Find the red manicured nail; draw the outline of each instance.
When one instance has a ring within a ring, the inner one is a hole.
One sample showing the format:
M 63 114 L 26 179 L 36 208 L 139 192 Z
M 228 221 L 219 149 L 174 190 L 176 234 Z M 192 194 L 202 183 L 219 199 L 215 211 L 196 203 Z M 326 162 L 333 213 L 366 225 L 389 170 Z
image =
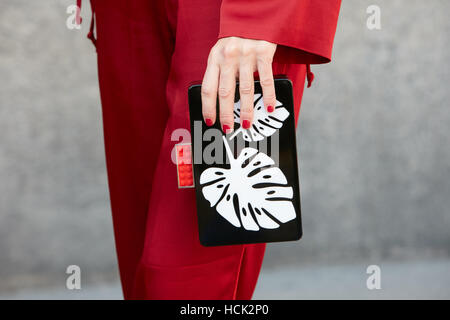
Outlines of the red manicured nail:
M 206 120 L 205 118 L 205 122 L 207 126 L 212 126 L 213 124 L 213 123 L 212 119 L 207 118 Z
M 274 111 L 274 107 L 270 105 L 267 107 L 267 111 L 271 113 L 272 112 Z
M 231 132 L 231 130 L 229 126 L 228 125 L 224 125 L 222 126 L 223 132 L 227 134 Z
M 244 129 L 249 129 L 250 127 L 250 121 L 248 120 L 243 120 L 242 125 Z

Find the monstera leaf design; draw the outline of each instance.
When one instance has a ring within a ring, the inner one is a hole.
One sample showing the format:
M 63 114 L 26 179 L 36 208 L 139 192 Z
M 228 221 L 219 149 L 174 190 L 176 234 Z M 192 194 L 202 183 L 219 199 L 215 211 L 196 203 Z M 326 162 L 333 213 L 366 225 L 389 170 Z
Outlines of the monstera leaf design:
M 223 138 L 230 164 L 230 169 L 212 167 L 207 169 L 200 175 L 200 183 L 203 187 L 201 191 L 212 207 L 216 206 L 216 211 L 235 227 L 242 227 L 248 230 L 257 231 L 261 228 L 270 229 L 278 228 L 281 224 L 296 218 L 296 213 L 292 203 L 293 193 L 292 187 L 287 185 L 287 180 L 280 168 L 274 166 L 274 161 L 270 157 L 254 148 L 244 148 L 235 160 L 225 137 Z
M 237 134 L 242 133 L 243 137 L 245 141 L 259 141 L 274 134 L 276 130 L 281 128 L 285 119 L 290 115 L 287 109 L 283 107 L 281 102 L 277 100 L 274 111 L 270 113 L 266 111 L 261 94 L 255 94 L 254 97 L 255 102 L 254 109 L 254 113 L 252 125 L 248 130 L 241 127 L 234 132 L 230 139 L 234 138 Z M 234 122 L 240 123 L 240 100 L 234 104 Z

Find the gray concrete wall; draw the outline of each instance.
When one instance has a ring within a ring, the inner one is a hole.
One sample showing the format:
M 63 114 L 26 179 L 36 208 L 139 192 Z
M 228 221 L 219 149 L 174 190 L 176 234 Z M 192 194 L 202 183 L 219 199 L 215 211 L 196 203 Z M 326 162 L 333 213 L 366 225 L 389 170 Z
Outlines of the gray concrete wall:
M 423 1 L 418 0 L 372 1 L 347 0 L 343 2 L 332 64 L 312 67 L 317 77 L 313 87 L 305 90 L 298 131 L 304 236 L 300 242 L 269 244 L 264 267 L 310 263 L 325 264 L 353 261 L 376 263 L 392 259 L 431 259 L 450 256 L 450 124 L 449 100 L 450 22 L 448 18 L 450 3 L 445 0 Z M 74 1 L 52 0 L 34 2 L 22 0 L 3 0 L 0 7 L 0 289 L 59 283 L 65 279 L 65 268 L 71 264 L 78 264 L 89 281 L 117 278 L 111 219 L 109 210 L 96 65 L 95 49 L 85 37 L 90 15 L 87 7 L 83 8 L 84 23 L 81 31 L 69 30 L 65 26 L 67 6 Z M 366 7 L 377 3 L 382 9 L 382 30 L 370 32 L 366 27 Z
M 302 199 L 305 235 L 302 244 L 274 245 L 269 256 L 289 257 L 288 252 L 299 252 L 290 259 L 301 261 L 318 259 L 328 261 L 362 258 L 370 261 L 391 258 L 424 258 L 437 255 L 448 255 L 450 251 L 450 117 L 449 107 L 450 95 L 448 88 L 450 81 L 450 22 L 447 16 L 450 8 L 449 1 L 362 1 L 344 0 L 337 32 L 332 64 L 313 68 L 317 80 L 310 89 L 306 88 L 299 121 L 299 144 Z M 366 27 L 366 7 L 371 4 L 378 4 L 381 9 L 382 30 L 370 32 Z

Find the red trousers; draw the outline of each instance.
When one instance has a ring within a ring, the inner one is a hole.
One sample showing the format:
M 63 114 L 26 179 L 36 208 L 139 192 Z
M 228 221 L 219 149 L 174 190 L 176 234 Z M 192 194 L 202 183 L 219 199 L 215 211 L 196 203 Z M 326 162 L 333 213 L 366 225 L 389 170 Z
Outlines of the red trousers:
M 305 79 L 306 64 L 329 62 L 340 1 L 292 0 L 135 0 L 119 1 L 91 0 L 95 13 L 99 80 L 103 113 L 106 160 L 115 239 L 121 280 L 125 299 L 251 299 L 256 284 L 265 252 L 265 244 L 239 245 L 215 247 L 204 247 L 199 244 L 194 189 L 178 189 L 176 167 L 171 160 L 171 150 L 178 141 L 171 141 L 171 133 L 178 128 L 189 129 L 187 88 L 194 81 L 201 82 L 210 50 L 219 37 L 236 36 L 266 40 L 280 44 L 274 57 L 273 74 L 285 74 L 293 81 L 295 110 L 297 120 Z

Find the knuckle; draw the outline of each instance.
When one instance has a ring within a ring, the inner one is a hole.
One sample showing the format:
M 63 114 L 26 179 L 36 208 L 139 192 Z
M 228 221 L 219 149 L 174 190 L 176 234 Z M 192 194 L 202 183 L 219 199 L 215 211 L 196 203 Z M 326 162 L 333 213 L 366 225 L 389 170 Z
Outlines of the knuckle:
M 207 110 L 203 109 L 202 115 L 206 118 L 214 119 L 213 118 L 215 117 L 215 113 L 210 111 L 211 110 L 205 109 Z
M 232 113 L 221 113 L 220 116 L 220 122 L 223 123 L 230 123 L 234 122 L 234 117 Z
M 201 94 L 205 97 L 207 98 L 211 98 L 213 95 L 213 90 L 207 87 L 203 86 L 202 86 L 201 90 Z
M 262 79 L 261 80 L 260 82 L 261 86 L 265 87 L 269 87 L 274 85 L 274 79 L 271 77 L 266 77 Z
M 236 45 L 232 44 L 230 44 L 223 48 L 223 54 L 225 58 L 236 58 L 239 53 L 239 49 Z
M 241 108 L 240 117 L 243 118 L 252 118 L 253 116 L 253 108 L 249 107 L 243 107 Z
M 273 92 L 268 92 L 270 93 L 265 93 L 263 97 L 264 99 L 264 101 L 271 103 L 271 102 L 275 102 L 276 98 L 275 93 Z
M 232 91 L 228 88 L 224 87 L 219 87 L 218 93 L 219 97 L 224 98 L 226 98 L 230 96 L 231 92 Z
M 244 57 L 249 57 L 253 55 L 254 55 L 255 51 L 254 47 L 244 46 L 246 47 L 243 47 L 241 51 L 241 55 Z
M 239 87 L 239 92 L 242 94 L 251 94 L 253 90 L 251 83 L 247 82 L 243 83 L 241 83 Z
M 271 94 L 269 94 L 264 97 L 264 101 L 266 105 L 273 105 L 273 107 L 276 103 L 276 99 L 275 95 Z

